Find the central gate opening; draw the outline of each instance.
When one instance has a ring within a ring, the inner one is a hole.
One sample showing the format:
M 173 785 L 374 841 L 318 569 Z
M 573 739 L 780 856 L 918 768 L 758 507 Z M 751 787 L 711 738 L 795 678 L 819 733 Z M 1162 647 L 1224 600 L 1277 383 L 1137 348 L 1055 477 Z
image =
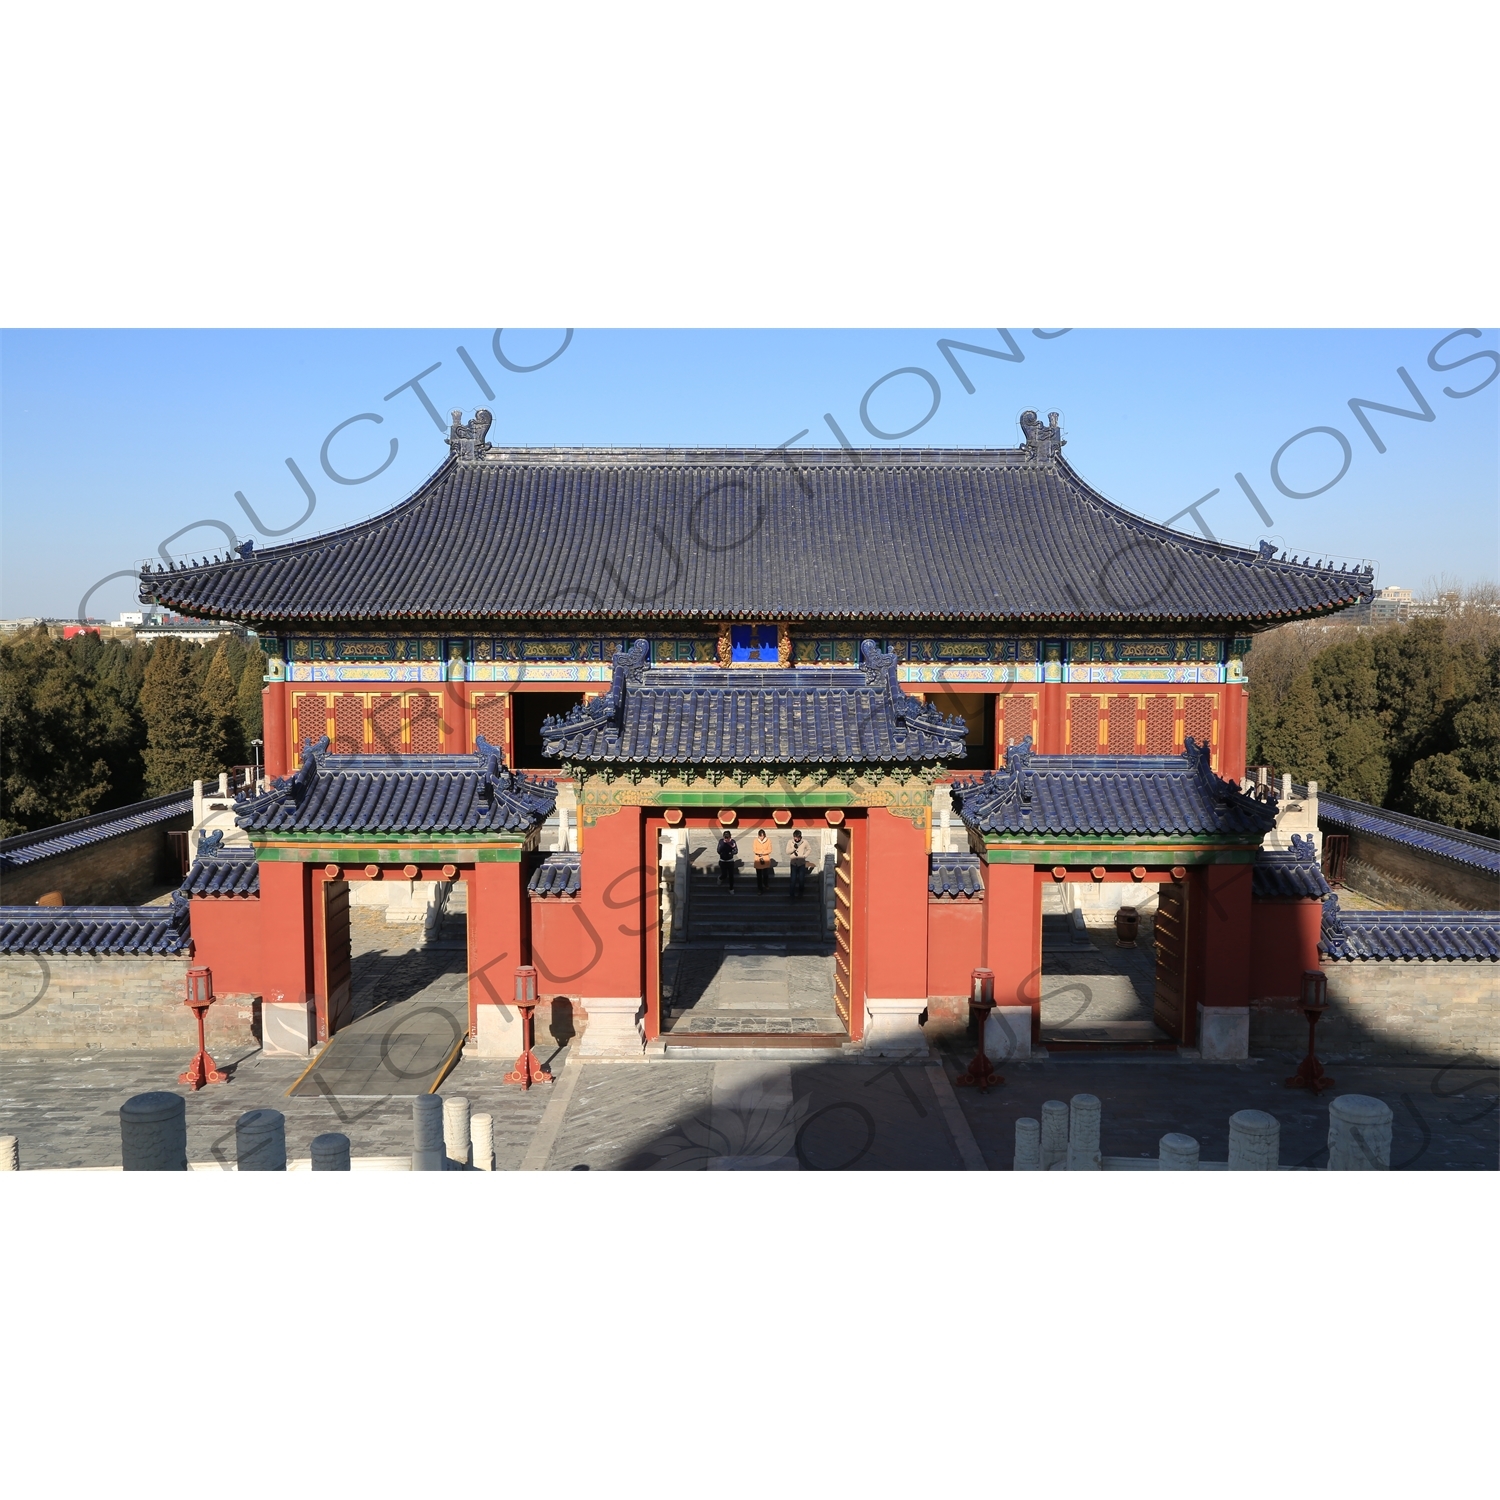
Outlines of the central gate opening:
M 462 880 L 406 879 L 400 866 L 381 868 L 378 879 L 345 878 L 348 872 L 332 866 L 332 873 L 319 869 L 314 879 L 314 981 L 319 1041 L 329 1044 L 293 1090 L 299 1096 L 375 1097 L 427 1093 L 452 1065 L 468 1028 L 467 884 Z
M 793 825 L 781 826 L 769 814 L 743 817 L 728 829 L 703 818 L 692 825 L 662 830 L 657 837 L 661 1034 L 677 1040 L 797 1038 L 809 1045 L 836 1045 L 848 1039 L 847 1010 L 839 1007 L 836 893 L 841 858 L 848 865 L 847 837 L 842 850 L 836 832 L 820 817 L 799 817 Z

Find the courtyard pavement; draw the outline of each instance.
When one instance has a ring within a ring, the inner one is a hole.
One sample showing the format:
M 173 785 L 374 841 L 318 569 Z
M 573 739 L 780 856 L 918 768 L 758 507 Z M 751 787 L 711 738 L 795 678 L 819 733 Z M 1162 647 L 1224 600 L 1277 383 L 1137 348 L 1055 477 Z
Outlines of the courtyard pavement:
M 526 1091 L 502 1081 L 511 1061 L 462 1056 L 439 1092 L 469 1098 L 471 1112 L 492 1114 L 498 1170 L 532 1167 L 553 1170 L 707 1170 L 745 1166 L 808 1170 L 960 1170 L 967 1132 L 990 1170 L 1010 1170 L 1016 1118 L 1039 1117 L 1043 1101 L 1092 1092 L 1103 1104 L 1102 1147 L 1108 1157 L 1154 1157 L 1161 1134 L 1181 1130 L 1199 1139 L 1204 1161 L 1226 1159 L 1229 1115 L 1241 1108 L 1263 1108 L 1281 1120 L 1283 1166 L 1325 1165 L 1328 1093 L 1319 1101 L 1281 1086 L 1297 1059 L 1265 1057 L 1239 1064 L 1212 1064 L 1156 1054 L 1084 1054 L 1006 1065 L 1004 1085 L 984 1094 L 946 1086 L 968 1060 L 960 1051 L 934 1061 L 894 1062 L 665 1059 L 636 1064 L 572 1062 L 569 1048 L 539 1036 L 537 1053 L 558 1080 Z M 314 1134 L 345 1132 L 357 1157 L 410 1155 L 412 1099 L 409 1095 L 360 1098 L 286 1096 L 306 1064 L 249 1054 L 226 1060 L 231 1080 L 190 1095 L 176 1083 L 185 1053 L 133 1052 L 6 1055 L 0 1063 L 0 1133 L 19 1136 L 22 1169 L 119 1166 L 118 1107 L 133 1094 L 165 1088 L 186 1095 L 190 1161 L 232 1165 L 237 1116 L 253 1108 L 275 1108 L 286 1116 L 289 1157 L 306 1157 Z M 1493 1066 L 1384 1063 L 1336 1065 L 1337 1092 L 1373 1094 L 1389 1103 L 1395 1115 L 1391 1167 L 1403 1170 L 1496 1169 L 1500 1152 L 1500 1112 Z

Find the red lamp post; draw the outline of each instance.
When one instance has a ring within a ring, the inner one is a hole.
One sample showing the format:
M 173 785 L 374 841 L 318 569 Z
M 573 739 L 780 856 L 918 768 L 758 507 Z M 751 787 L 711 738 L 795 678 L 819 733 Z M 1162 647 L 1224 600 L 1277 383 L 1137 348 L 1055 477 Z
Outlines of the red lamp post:
M 198 1049 L 187 1070 L 180 1074 L 178 1081 L 195 1091 L 208 1084 L 228 1081 L 227 1075 L 218 1070 L 206 1048 L 205 1025 L 207 1011 L 214 1002 L 210 969 L 206 967 L 190 968 L 187 974 L 185 1004 L 192 1009 L 197 1019 L 198 1037 Z
M 961 1086 L 975 1086 L 986 1092 L 990 1086 L 1004 1084 L 1003 1076 L 995 1072 L 985 1053 L 985 1033 L 988 1016 L 995 1008 L 993 971 L 987 968 L 975 968 L 972 972 L 971 993 L 969 1004 L 970 1017 L 977 1021 L 978 1050 L 967 1070 L 958 1076 L 956 1083 Z
M 1322 1065 L 1315 1055 L 1314 1042 L 1316 1025 L 1327 1007 L 1327 975 L 1319 969 L 1303 972 L 1299 1008 L 1308 1020 L 1308 1052 L 1294 1075 L 1284 1081 L 1286 1087 L 1308 1088 L 1316 1095 L 1323 1089 L 1333 1087 L 1335 1081 L 1326 1074 Z
M 517 1084 L 528 1090 L 532 1083 L 553 1081 L 551 1073 L 541 1066 L 533 1051 L 534 1035 L 534 1014 L 538 1001 L 538 970 L 532 965 L 522 965 L 515 969 L 515 1004 L 522 1018 L 523 1049 L 512 1071 L 505 1076 L 504 1082 Z

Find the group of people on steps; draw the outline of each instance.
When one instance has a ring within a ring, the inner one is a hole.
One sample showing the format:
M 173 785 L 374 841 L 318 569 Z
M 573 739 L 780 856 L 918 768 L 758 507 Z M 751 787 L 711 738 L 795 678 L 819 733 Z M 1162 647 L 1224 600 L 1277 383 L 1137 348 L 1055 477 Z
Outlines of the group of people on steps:
M 800 830 L 794 830 L 788 853 L 788 865 L 790 877 L 790 899 L 801 899 L 809 866 L 808 846 Z M 773 865 L 772 844 L 767 830 L 763 828 L 757 832 L 752 847 L 757 893 L 768 891 Z M 738 852 L 737 844 L 729 830 L 725 829 L 717 846 L 720 881 L 734 891 Z

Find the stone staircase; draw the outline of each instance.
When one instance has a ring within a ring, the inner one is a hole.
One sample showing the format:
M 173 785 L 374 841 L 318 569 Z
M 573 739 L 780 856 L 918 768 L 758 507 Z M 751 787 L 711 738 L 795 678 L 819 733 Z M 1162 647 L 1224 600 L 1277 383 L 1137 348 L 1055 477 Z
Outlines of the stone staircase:
M 733 894 L 716 877 L 693 873 L 689 893 L 687 933 L 689 942 L 748 941 L 814 943 L 824 940 L 821 910 L 821 882 L 809 876 L 801 900 L 790 900 L 790 875 L 774 872 L 767 892 L 758 894 L 753 870 L 740 872 Z

